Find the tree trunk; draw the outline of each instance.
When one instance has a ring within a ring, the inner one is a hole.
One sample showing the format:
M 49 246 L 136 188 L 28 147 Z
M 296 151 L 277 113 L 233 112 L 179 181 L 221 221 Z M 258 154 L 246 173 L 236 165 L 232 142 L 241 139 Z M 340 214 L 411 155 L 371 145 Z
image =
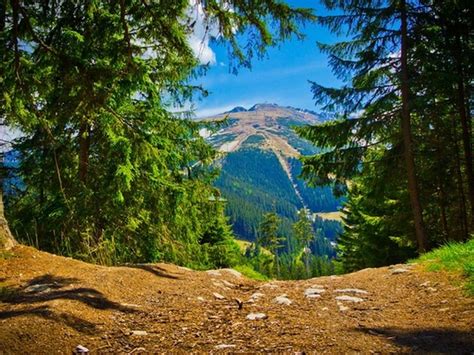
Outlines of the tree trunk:
M 3 193 L 1 185 L 0 188 L 0 250 L 8 250 L 10 249 L 17 244 L 10 231 L 7 220 L 5 218 L 4 214 Z M 2 183 L 1 179 L 0 181 L 0 185 Z
M 443 180 L 438 173 L 437 177 L 437 187 L 440 215 L 441 223 L 444 234 L 445 239 L 448 240 L 450 239 L 450 234 L 447 219 L 447 197 Z M 437 166 L 443 166 L 443 157 L 447 153 L 444 151 L 438 134 L 436 134 L 434 140 L 435 138 L 436 148 Z M 440 127 L 435 128 L 438 133 L 441 129 Z
M 278 253 L 275 249 L 275 259 L 277 275 L 277 279 L 281 278 L 280 277 L 280 269 Z
M 9 229 L 8 224 L 5 218 L 4 213 L 2 180 L 0 177 L 0 250 L 9 249 L 14 246 L 16 242 L 11 233 Z M 2 0 L 0 3 L 0 32 L 4 31 L 6 23 L 6 10 L 7 0 Z M 6 50 L 4 53 L 2 50 L 2 54 L 0 57 L 1 60 L 5 60 L 6 54 Z M 0 72 L 0 77 L 3 77 L 3 72 Z M 1 102 L 3 105 L 3 98 Z M 2 161 L 0 158 L 0 162 Z
M 439 185 L 438 191 L 439 197 L 439 203 L 441 222 L 445 238 L 448 240 L 450 239 L 450 235 L 448 226 L 446 208 L 446 195 L 441 181 L 438 181 Z
M 462 64 L 462 57 L 461 46 L 462 44 L 458 33 L 456 37 L 455 55 L 457 75 L 457 103 L 462 129 L 462 138 L 464 151 L 465 165 L 465 170 L 468 181 L 469 200 L 471 213 L 471 217 L 470 221 L 471 229 L 474 228 L 474 184 L 473 161 L 470 130 L 469 126 L 470 118 L 470 109 L 466 100 L 465 87 L 464 72 Z
M 458 146 L 457 132 L 456 127 L 456 121 L 454 115 L 452 120 L 453 124 L 453 140 L 455 152 L 455 156 L 454 158 L 456 173 L 459 198 L 459 215 L 461 231 L 461 240 L 467 240 L 469 235 L 468 234 L 468 226 L 466 206 L 466 200 L 464 190 L 463 182 L 463 178 L 461 170 L 460 155 L 460 150 Z
M 310 278 L 311 277 L 310 273 L 309 260 L 309 253 L 305 253 L 305 262 L 306 274 L 307 278 Z
M 420 202 L 418 180 L 416 174 L 411 128 L 411 121 L 409 105 L 408 60 L 407 62 L 407 13 L 405 0 L 401 0 L 400 4 L 401 20 L 401 93 L 402 101 L 401 124 L 402 136 L 404 147 L 404 155 L 407 173 L 408 183 L 408 190 L 414 219 L 414 223 L 419 253 L 428 250 L 428 241 L 423 220 L 422 207 Z

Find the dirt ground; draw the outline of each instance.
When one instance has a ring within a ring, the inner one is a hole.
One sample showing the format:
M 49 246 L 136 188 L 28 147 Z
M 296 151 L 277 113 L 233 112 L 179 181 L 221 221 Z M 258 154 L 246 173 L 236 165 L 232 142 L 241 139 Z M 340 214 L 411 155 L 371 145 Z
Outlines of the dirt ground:
M 441 272 L 424 272 L 421 267 L 401 265 L 387 268 L 368 269 L 338 277 L 324 277 L 301 281 L 284 281 L 260 282 L 249 280 L 229 270 L 198 272 L 166 264 L 152 264 L 123 267 L 101 267 L 45 253 L 20 245 L 13 250 L 13 255 L 0 260 L 0 354 L 33 354 L 72 353 L 78 344 L 95 353 L 242 352 L 327 353 L 472 353 L 474 349 L 474 299 L 465 296 L 456 276 Z M 265 320 L 247 320 L 249 313 L 265 313 Z M 321 297 L 307 298 L 304 293 L 311 286 Z M 292 303 L 288 305 L 275 303 L 275 297 L 283 295 Z M 342 295 L 356 298 L 359 302 L 335 300 Z M 240 308 L 236 298 L 244 303 Z

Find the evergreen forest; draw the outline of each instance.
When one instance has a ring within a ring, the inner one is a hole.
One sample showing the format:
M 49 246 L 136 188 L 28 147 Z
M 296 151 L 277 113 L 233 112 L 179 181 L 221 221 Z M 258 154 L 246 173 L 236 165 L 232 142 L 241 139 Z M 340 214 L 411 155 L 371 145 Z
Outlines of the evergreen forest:
M 187 1 L 115 0 L 57 1 L 0 0 L 0 125 L 15 137 L 0 140 L 2 192 L 6 218 L 15 240 L 46 251 L 104 265 L 116 265 L 162 261 L 199 269 L 232 267 L 256 278 L 300 279 L 404 262 L 448 242 L 467 242 L 474 234 L 474 183 L 472 118 L 474 97 L 474 4 L 469 0 L 320 0 L 330 15 L 321 16 L 312 9 L 295 7 L 278 0 Z M 291 129 L 308 142 L 301 146 L 302 157 L 289 160 L 291 174 L 301 177 L 296 186 L 311 210 L 321 212 L 342 211 L 342 223 L 311 217 L 280 168 L 277 156 L 248 146 L 227 155 L 223 167 L 216 163 L 222 156 L 200 133 L 203 129 L 216 133 L 227 122 L 199 121 L 193 117 L 193 103 L 209 95 L 205 87 L 194 84 L 207 73 L 211 64 L 200 61 L 187 40 L 200 21 L 219 32 L 213 40 L 226 47 L 229 70 L 236 75 L 291 38 L 304 39 L 305 24 L 319 24 L 340 40 L 334 43 L 317 43 L 317 49 L 327 55 L 327 65 L 342 84 L 330 88 L 309 77 L 314 102 L 329 118 L 316 125 L 296 125 Z M 236 240 L 244 237 L 251 242 L 243 247 Z

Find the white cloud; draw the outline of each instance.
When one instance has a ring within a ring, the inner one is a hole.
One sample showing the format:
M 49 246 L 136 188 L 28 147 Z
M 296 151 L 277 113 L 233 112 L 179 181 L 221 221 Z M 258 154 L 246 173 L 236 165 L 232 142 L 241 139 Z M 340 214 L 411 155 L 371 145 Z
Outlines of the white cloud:
M 16 139 L 22 136 L 23 134 L 18 129 L 10 127 L 5 126 L 3 123 L 0 123 L 0 152 L 2 152 L 7 151 L 11 149 L 11 143 Z
M 209 44 L 211 38 L 217 38 L 219 34 L 217 23 L 211 19 L 207 18 L 200 0 L 190 0 L 190 9 L 188 14 L 190 23 L 194 23 L 192 30 L 188 36 L 188 43 L 201 64 L 207 64 L 216 65 L 216 56 Z

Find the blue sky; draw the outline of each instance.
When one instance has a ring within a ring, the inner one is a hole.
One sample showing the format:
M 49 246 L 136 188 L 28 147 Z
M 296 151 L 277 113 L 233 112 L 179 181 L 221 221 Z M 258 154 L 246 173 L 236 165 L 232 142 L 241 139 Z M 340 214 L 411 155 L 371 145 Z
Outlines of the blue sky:
M 339 84 L 329 68 L 327 56 L 319 52 L 315 42 L 332 43 L 337 38 L 319 25 L 308 25 L 301 29 L 306 35 L 305 40 L 299 41 L 294 38 L 281 44 L 278 48 L 270 48 L 265 59 L 253 61 L 251 70 L 244 68 L 240 69 L 238 75 L 229 73 L 227 51 L 225 47 L 210 43 L 206 55 L 212 56 L 215 61 L 205 76 L 198 79 L 197 83 L 201 84 L 210 92 L 209 96 L 195 103 L 197 117 L 203 117 L 223 112 L 237 106 L 249 107 L 256 103 L 268 102 L 308 109 L 319 110 L 314 103 L 308 80 L 312 80 L 324 85 L 333 86 Z M 292 0 L 287 2 L 293 6 L 314 8 L 316 15 L 328 14 L 317 1 Z

